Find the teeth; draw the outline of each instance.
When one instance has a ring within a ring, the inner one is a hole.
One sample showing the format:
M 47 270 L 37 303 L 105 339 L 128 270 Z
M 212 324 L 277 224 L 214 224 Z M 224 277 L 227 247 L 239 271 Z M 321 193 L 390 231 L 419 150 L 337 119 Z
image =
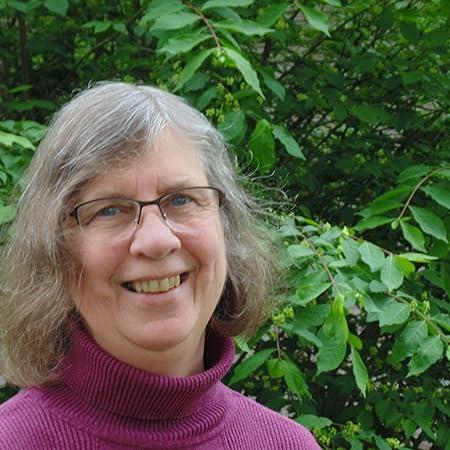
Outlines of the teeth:
M 158 280 L 152 280 L 140 282 L 136 282 L 132 283 L 132 286 L 135 291 L 139 293 L 145 292 L 156 293 L 161 292 L 165 292 L 180 285 L 180 275 L 175 275 L 177 276 L 162 279 Z

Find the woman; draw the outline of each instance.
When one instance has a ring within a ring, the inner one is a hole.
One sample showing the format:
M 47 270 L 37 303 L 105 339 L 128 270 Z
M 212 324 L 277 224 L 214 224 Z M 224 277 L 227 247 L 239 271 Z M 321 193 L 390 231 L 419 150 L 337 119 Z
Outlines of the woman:
M 0 407 L 0 449 L 141 449 L 174 448 L 209 449 L 319 449 L 311 435 L 298 424 L 228 389 L 220 381 L 233 361 L 233 345 L 230 336 L 254 332 L 264 317 L 263 303 L 270 280 L 271 259 L 251 210 L 252 203 L 238 185 L 221 136 L 201 115 L 177 97 L 154 88 L 116 83 L 102 83 L 78 95 L 56 115 L 29 168 L 27 186 L 21 199 L 14 235 L 3 260 L 9 262 L 5 270 L 0 324 L 4 357 L 3 372 L 12 382 L 27 388 Z

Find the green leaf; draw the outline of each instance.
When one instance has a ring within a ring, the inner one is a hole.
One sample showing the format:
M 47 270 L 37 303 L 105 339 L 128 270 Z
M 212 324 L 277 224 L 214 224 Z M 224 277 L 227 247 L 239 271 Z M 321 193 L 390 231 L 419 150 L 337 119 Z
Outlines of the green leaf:
M 234 339 L 234 341 L 240 350 L 246 353 L 249 353 L 251 350 L 249 346 L 245 340 L 240 336 L 235 336 Z
M 441 266 L 441 277 L 443 285 L 444 288 L 449 298 L 450 298 L 450 263 L 449 263 L 442 261 Z
M 351 351 L 352 369 L 355 380 L 358 387 L 364 397 L 366 397 L 366 391 L 369 381 L 367 369 L 358 352 L 352 345 L 351 347 Z
M 351 238 L 348 238 L 343 241 L 342 245 L 343 249 L 343 253 L 345 257 L 345 259 L 349 262 L 350 266 L 354 266 L 358 261 L 360 256 L 359 249 L 359 247 L 355 240 Z
M 419 253 L 411 252 L 408 252 L 397 255 L 399 256 L 413 262 L 425 263 L 438 259 L 437 257 L 431 255 Z
M 183 4 L 180 0 L 153 0 L 148 7 L 146 14 L 143 17 L 140 22 L 144 24 L 157 18 L 163 15 L 167 15 L 173 13 L 183 10 L 188 11 L 188 10 Z
M 34 2 L 28 1 L 27 3 L 19 1 L 11 0 L 9 0 L 7 3 L 9 7 L 11 7 L 18 11 L 22 12 L 26 14 L 33 9 L 36 6 L 30 6 L 30 4 L 33 5 Z M 2 7 L 6 2 L 0 4 Z
M 361 350 L 363 346 L 362 341 L 358 336 L 354 334 L 349 332 L 348 337 L 348 343 L 354 347 L 358 350 Z
M 351 444 L 350 450 L 363 450 L 363 445 L 361 441 L 355 438 L 346 437 L 345 440 Z
M 264 72 L 262 72 L 263 79 L 264 83 L 279 99 L 283 101 L 285 97 L 286 92 L 285 89 L 281 83 Z
M 62 16 L 66 15 L 69 7 L 69 3 L 68 0 L 47 0 L 44 2 L 44 6 L 50 11 L 58 14 Z
M 278 379 L 282 377 L 283 377 L 284 373 L 282 365 L 282 360 L 281 360 L 277 358 L 272 358 L 268 360 L 267 360 L 266 364 L 269 375 L 272 379 Z
M 196 108 L 202 111 L 208 106 L 213 99 L 217 97 L 218 92 L 216 87 L 212 85 L 212 87 L 203 92 L 198 99 L 196 103 Z
M 165 53 L 171 57 L 191 51 L 195 47 L 202 42 L 212 37 L 208 34 L 194 33 L 185 33 L 170 39 L 160 48 L 158 50 L 159 53 Z
M 112 26 L 115 31 L 122 33 L 126 33 L 126 25 L 124 23 L 120 22 L 114 22 Z
M 232 20 L 225 20 L 227 21 L 216 22 L 214 25 L 216 29 L 221 30 L 223 29 L 243 34 L 247 36 L 263 36 L 274 31 L 273 29 L 262 26 L 255 22 L 247 20 L 238 20 L 240 21 Z
M 392 450 L 390 446 L 384 439 L 379 436 L 375 436 L 375 442 L 379 450 Z
M 305 381 L 302 373 L 298 367 L 292 362 L 288 360 L 281 360 L 281 366 L 284 373 L 284 378 L 289 389 L 293 393 L 297 395 L 300 399 L 306 397 L 311 398 L 307 385 Z
M 423 191 L 439 204 L 445 208 L 450 209 L 450 190 L 446 189 L 444 185 L 435 184 L 430 186 L 422 188 L 422 192 Z
M 331 286 L 331 282 L 323 280 L 326 279 L 326 275 L 323 270 L 321 270 L 316 272 L 312 272 L 300 278 L 297 290 L 297 296 L 300 301 L 300 304 L 305 305 L 318 297 L 327 290 Z
M 427 165 L 419 164 L 421 165 L 417 165 L 411 166 L 401 172 L 398 177 L 398 182 L 401 183 L 412 180 L 417 180 L 421 178 L 427 174 L 431 169 L 431 167 Z
M 403 36 L 409 41 L 412 43 L 417 43 L 420 39 L 420 33 L 415 24 L 410 22 L 400 22 L 399 25 L 400 31 Z
M 421 320 L 422 321 L 412 321 L 408 323 L 393 345 L 391 357 L 395 365 L 408 357 L 412 356 L 417 350 L 422 342 L 428 335 L 428 329 L 425 321 Z
M 108 20 L 103 20 L 105 21 L 96 21 L 96 23 L 94 29 L 94 33 L 97 34 L 101 33 L 108 30 L 112 25 L 113 24 L 112 22 Z
M 383 202 L 374 202 L 368 207 L 357 213 L 359 215 L 365 218 L 371 217 L 383 213 L 402 207 L 402 203 L 396 200 L 388 200 Z
M 171 30 L 178 30 L 187 26 L 191 25 L 200 20 L 200 16 L 187 11 L 178 11 L 173 13 L 160 16 L 156 19 L 153 25 L 150 29 L 150 31 L 157 31 L 162 30 L 166 31 Z
M 360 121 L 371 124 L 375 125 L 381 123 L 386 123 L 390 118 L 390 114 L 380 107 L 372 105 L 359 105 L 351 108 L 352 114 L 356 116 Z
M 380 293 L 384 292 L 388 289 L 386 285 L 384 283 L 380 282 L 377 280 L 372 280 L 369 284 L 369 291 L 373 293 Z
M 259 11 L 256 21 L 261 25 L 267 27 L 271 27 L 283 14 L 289 6 L 289 3 L 285 2 L 276 2 L 268 6 Z
M 333 301 L 330 312 L 321 329 L 321 334 L 323 335 L 324 341 L 318 352 L 317 367 L 317 376 L 318 374 L 336 369 L 342 362 L 345 357 L 349 332 L 344 310 L 344 300 L 341 296 L 337 296 Z
M 410 193 L 412 189 L 410 185 L 400 185 L 395 188 L 391 189 L 380 195 L 373 200 L 372 204 L 376 203 L 378 204 L 394 199 L 399 201 L 403 201 Z
M 309 246 L 305 245 L 293 244 L 294 245 L 290 245 L 287 249 L 289 255 L 294 259 L 312 256 L 316 256 L 314 252 Z
M 318 352 L 317 369 L 317 375 L 323 372 L 327 372 L 336 369 L 342 362 L 345 356 L 346 352 L 346 343 L 341 337 L 337 336 L 333 336 L 325 341 L 322 345 Z
M 195 73 L 199 68 L 202 64 L 215 49 L 207 49 L 197 54 L 189 60 L 183 69 L 180 75 L 177 86 L 175 87 L 174 92 L 178 91 Z
M 254 162 L 262 172 L 270 170 L 273 166 L 275 162 L 275 145 L 271 130 L 270 124 L 265 119 L 261 119 L 257 124 L 255 129 L 252 134 L 248 145 L 252 151 L 254 159 Z
M 255 71 L 252 67 L 248 60 L 244 58 L 241 54 L 229 48 L 225 47 L 224 50 L 228 56 L 236 65 L 237 69 L 241 72 L 243 76 L 245 81 L 259 94 L 264 97 L 263 93 L 262 93 L 257 75 Z
M 409 370 L 407 377 L 420 375 L 422 373 L 441 358 L 443 354 L 443 344 L 440 336 L 436 335 L 437 336 L 429 336 L 424 339 L 417 353 L 415 353 L 408 364 Z
M 301 159 L 306 160 L 306 159 L 300 148 L 295 140 L 287 130 L 283 127 L 278 125 L 273 125 L 272 130 L 274 137 L 282 143 L 288 153 L 293 156 Z
M 410 71 L 406 72 L 402 72 L 400 73 L 402 80 L 403 84 L 406 86 L 416 83 L 423 80 L 424 76 L 425 75 L 421 72 L 417 71 Z
M 402 220 L 400 222 L 400 226 L 404 237 L 406 241 L 410 243 L 413 248 L 422 252 L 426 252 L 425 245 L 425 239 L 420 229 Z
M 445 313 L 441 313 L 434 315 L 431 317 L 432 321 L 448 332 L 450 332 L 450 315 L 444 314 Z
M 395 260 L 393 255 L 389 255 L 385 260 L 380 272 L 381 281 L 388 287 L 389 291 L 391 291 L 398 288 L 402 285 L 404 277 L 397 264 Z
M 330 36 L 329 29 L 329 25 L 327 17 L 321 12 L 311 7 L 303 5 L 299 5 L 300 9 L 304 15 L 308 23 L 314 28 L 322 32 L 328 36 Z
M 302 414 L 295 420 L 299 423 L 310 429 L 318 429 L 325 428 L 331 425 L 332 425 L 333 422 L 329 419 L 325 417 L 322 417 L 310 414 Z
M 415 221 L 418 223 L 423 232 L 427 234 L 431 235 L 447 243 L 448 243 L 447 232 L 445 226 L 443 222 L 436 214 L 429 210 L 424 208 L 419 207 L 409 206 Z
M 318 305 L 310 305 L 307 309 L 303 308 L 300 311 L 296 313 L 294 321 L 289 322 L 294 324 L 293 331 L 296 327 L 303 328 L 314 328 L 323 324 L 324 320 L 328 317 L 330 309 L 330 304 L 320 304 Z
M 294 333 L 301 338 L 319 348 L 322 346 L 322 341 L 312 332 L 303 327 L 301 323 L 297 320 L 291 322 L 283 324 L 283 328 L 289 332 Z
M 373 229 L 394 221 L 394 218 L 374 216 L 363 219 L 356 224 L 353 228 L 357 231 L 361 232 L 369 229 Z
M 380 326 L 394 325 L 403 323 L 409 318 L 411 311 L 411 307 L 407 304 L 401 303 L 396 301 L 392 301 L 385 306 L 379 314 L 379 320 Z
M 0 205 L 0 225 L 10 222 L 16 217 L 16 213 L 17 211 L 15 206 L 13 205 Z
M 340 0 L 322 0 L 322 2 L 328 4 L 332 6 L 340 7 L 342 6 Z
M 381 249 L 377 246 L 369 242 L 365 242 L 359 246 L 359 250 L 362 260 L 371 268 L 371 272 L 375 272 L 381 269 L 385 261 L 384 255 Z
M 396 261 L 399 268 L 403 274 L 404 276 L 408 277 L 413 273 L 415 272 L 415 266 L 411 262 L 404 258 L 403 257 L 395 256 L 395 261 Z
M 225 114 L 223 122 L 218 125 L 218 129 L 224 136 L 227 141 L 232 141 L 240 135 L 247 127 L 245 118 L 245 114 L 240 110 L 238 111 L 231 111 Z
M 204 11 L 205 11 L 209 9 L 215 8 L 230 7 L 228 8 L 241 7 L 246 7 L 251 5 L 254 1 L 255 0 L 209 0 L 200 8 Z
M 31 141 L 25 137 L 14 134 L 1 131 L 0 132 L 0 144 L 1 144 L 7 147 L 11 147 L 13 144 L 17 144 L 25 148 L 33 150 L 35 148 Z
M 271 348 L 259 351 L 245 360 L 234 369 L 233 375 L 229 382 L 230 384 L 234 384 L 246 378 L 251 374 L 252 374 L 261 366 L 262 366 L 274 351 L 276 349 Z

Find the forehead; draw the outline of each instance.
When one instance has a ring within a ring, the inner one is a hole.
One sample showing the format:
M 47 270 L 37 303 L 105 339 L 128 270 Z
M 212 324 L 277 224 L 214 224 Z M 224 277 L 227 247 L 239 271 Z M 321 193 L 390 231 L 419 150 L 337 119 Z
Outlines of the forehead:
M 176 132 L 164 130 L 155 140 L 152 146 L 142 154 L 133 160 L 126 162 L 120 166 L 112 166 L 106 169 L 105 173 L 93 179 L 80 195 L 83 202 L 95 198 L 114 195 L 121 196 L 129 196 L 135 198 L 148 198 L 152 196 L 160 195 L 168 191 L 184 187 L 207 185 L 208 181 L 201 158 L 199 146 Z

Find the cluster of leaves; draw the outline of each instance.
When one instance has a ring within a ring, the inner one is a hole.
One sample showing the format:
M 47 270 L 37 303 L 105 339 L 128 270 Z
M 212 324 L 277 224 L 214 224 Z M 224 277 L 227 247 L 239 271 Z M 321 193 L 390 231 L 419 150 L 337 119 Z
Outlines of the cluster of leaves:
M 0 224 L 10 224 L 15 214 L 16 189 L 51 114 L 76 90 L 94 80 L 117 79 L 155 84 L 182 95 L 216 124 L 228 141 L 239 166 L 251 170 L 264 186 L 262 194 L 275 199 L 274 221 L 288 276 L 279 283 L 279 306 L 270 323 L 248 343 L 237 340 L 241 350 L 240 361 L 226 382 L 273 408 L 286 413 L 312 429 L 324 448 L 417 449 L 419 445 L 450 450 L 449 360 L 450 310 L 450 203 L 449 69 L 450 7 L 446 0 L 280 0 L 123 0 L 111 3 L 51 0 L 0 0 L 0 46 L 4 49 L 0 69 Z M 7 388 L 0 390 L 2 400 L 13 393 Z
M 242 362 L 237 365 L 229 382 L 251 394 L 259 391 L 259 399 L 275 409 L 286 408 L 300 422 L 312 428 L 326 448 L 405 448 L 417 448 L 423 440 L 433 442 L 436 449 L 450 446 L 448 369 L 450 358 L 450 320 L 448 256 L 449 206 L 442 207 L 441 196 L 420 197 L 418 191 L 421 185 L 424 193 L 446 192 L 445 200 L 450 198 L 450 169 L 431 169 L 424 175 L 422 165 L 405 170 L 399 177 L 399 185 L 373 201 L 364 213 L 366 222 L 370 215 L 391 209 L 388 203 L 397 199 L 397 214 L 384 218 L 382 227 L 390 223 L 390 233 L 398 233 L 399 248 L 407 250 L 394 252 L 361 238 L 355 228 L 333 226 L 302 216 L 282 216 L 279 232 L 285 247 L 285 265 L 291 275 L 282 285 L 281 308 L 272 316 L 272 323 L 247 345 L 240 345 Z M 433 210 L 448 218 L 447 225 Z M 411 217 L 404 217 L 407 207 L 411 212 Z M 437 181 L 425 185 L 434 176 Z M 404 204 L 399 199 L 408 196 Z

